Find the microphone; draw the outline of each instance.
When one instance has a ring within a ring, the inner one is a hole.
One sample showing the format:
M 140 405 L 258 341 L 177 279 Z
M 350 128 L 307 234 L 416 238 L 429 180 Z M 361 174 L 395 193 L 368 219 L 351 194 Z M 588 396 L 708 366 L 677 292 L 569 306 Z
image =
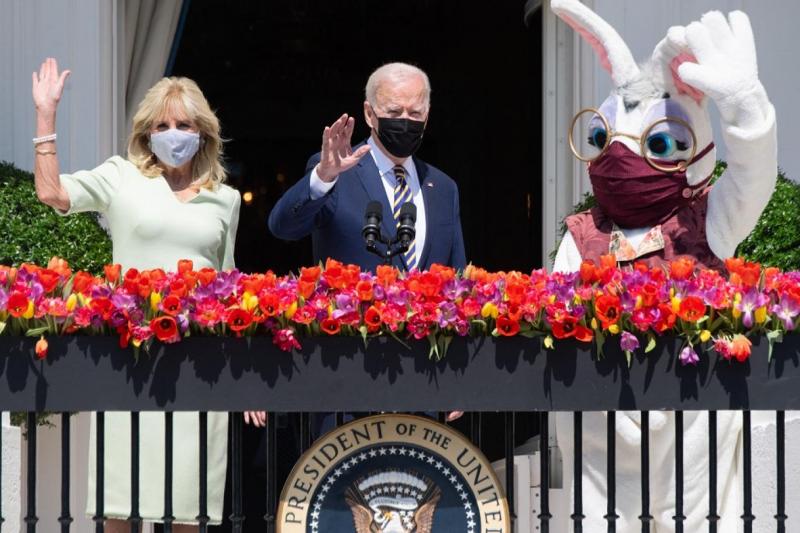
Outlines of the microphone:
M 362 231 L 362 236 L 365 240 L 368 248 L 371 248 L 375 246 L 375 242 L 381 240 L 381 227 L 383 212 L 381 201 L 370 201 L 367 205 L 364 217 L 364 225 Z
M 408 249 L 416 235 L 415 225 L 417 213 L 417 207 L 411 202 L 406 202 L 401 207 L 399 215 L 399 225 L 397 231 L 397 237 L 404 251 Z

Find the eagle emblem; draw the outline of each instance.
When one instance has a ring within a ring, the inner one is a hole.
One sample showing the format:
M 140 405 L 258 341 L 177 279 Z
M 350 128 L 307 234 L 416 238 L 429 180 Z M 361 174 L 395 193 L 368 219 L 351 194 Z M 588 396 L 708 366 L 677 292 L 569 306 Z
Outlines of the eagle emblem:
M 409 471 L 389 470 L 371 474 L 357 481 L 345 491 L 345 499 L 352 512 L 356 533 L 431 533 L 434 513 L 442 491 L 428 478 Z

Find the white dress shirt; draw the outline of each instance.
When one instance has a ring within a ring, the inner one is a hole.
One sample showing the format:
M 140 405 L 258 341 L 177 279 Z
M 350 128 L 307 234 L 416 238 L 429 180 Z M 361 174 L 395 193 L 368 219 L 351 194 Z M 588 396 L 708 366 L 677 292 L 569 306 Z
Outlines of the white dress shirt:
M 426 216 L 424 203 L 416 167 L 412 157 L 407 157 L 402 164 L 405 170 L 407 183 L 410 188 L 413 201 L 417 209 L 415 248 L 416 263 L 419 264 L 420 257 L 424 246 L 426 235 Z M 394 191 L 396 184 L 396 178 L 393 170 L 395 165 L 387 155 L 383 153 L 371 137 L 366 142 L 371 147 L 370 154 L 378 169 L 390 206 L 394 204 Z M 338 180 L 338 176 L 330 182 L 325 182 L 320 179 L 315 168 L 310 175 L 310 196 L 312 200 L 319 199 L 330 191 Z M 384 216 L 393 217 L 392 213 L 384 213 Z

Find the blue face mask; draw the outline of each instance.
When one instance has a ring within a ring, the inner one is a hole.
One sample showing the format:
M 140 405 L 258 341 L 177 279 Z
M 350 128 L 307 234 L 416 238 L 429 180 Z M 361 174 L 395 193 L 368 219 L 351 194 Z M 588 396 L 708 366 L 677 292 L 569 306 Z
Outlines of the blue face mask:
M 150 139 L 150 148 L 161 162 L 171 167 L 180 167 L 192 159 L 199 149 L 200 139 L 199 133 L 188 132 L 176 129 L 170 129 L 168 130 L 151 134 Z

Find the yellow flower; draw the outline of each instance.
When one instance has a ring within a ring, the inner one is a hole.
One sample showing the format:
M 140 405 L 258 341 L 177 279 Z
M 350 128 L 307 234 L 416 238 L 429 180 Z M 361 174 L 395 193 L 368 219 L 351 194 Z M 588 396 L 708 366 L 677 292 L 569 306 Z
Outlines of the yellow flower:
M 78 294 L 78 300 L 82 307 L 86 307 L 91 300 L 92 299 L 86 297 L 82 294 Z
M 242 307 L 248 311 L 253 311 L 258 305 L 258 297 L 249 293 L 250 292 L 244 292 L 242 300 Z
M 67 311 L 72 312 L 76 306 L 78 300 L 77 296 L 73 293 L 74 294 L 70 294 L 66 301 L 66 307 Z
M 151 292 L 150 297 L 150 302 L 151 310 L 155 312 L 158 311 L 158 306 L 161 301 L 162 298 L 160 293 L 153 291 L 155 292 Z
M 764 323 L 767 319 L 767 306 L 762 306 L 755 310 L 754 316 L 756 323 L 760 324 Z
M 552 295 L 550 295 L 548 299 L 549 303 L 555 303 L 556 299 L 556 295 L 554 294 Z
M 544 340 L 544 344 L 545 348 L 549 349 L 553 349 L 554 343 L 553 337 L 549 335 L 547 335 Z
M 637 296 L 636 298 L 635 305 L 635 309 L 638 309 L 642 307 L 642 304 L 643 300 L 641 296 Z
M 710 339 L 712 334 L 709 330 L 706 329 L 701 331 L 699 338 L 700 338 L 701 342 L 706 342 Z
M 597 318 L 592 318 L 591 322 L 590 324 L 592 329 L 598 329 L 598 323 L 596 319 Z
M 671 303 L 672 311 L 677 314 L 680 309 L 681 299 L 675 296 L 671 297 Z
M 23 313 L 22 317 L 26 319 L 31 319 L 34 315 L 34 304 L 32 300 L 28 300 L 28 305 L 26 311 Z
M 287 309 L 285 312 L 286 318 L 290 319 L 293 317 L 296 312 L 298 308 L 298 304 L 296 300 L 292 302 L 292 303 Z
M 138 339 L 135 338 L 131 341 L 134 346 L 138 348 L 141 345 L 142 341 Z
M 617 324 L 613 324 L 609 326 L 608 330 L 613 334 L 618 334 L 620 330 L 619 325 Z
M 574 296 L 573 300 L 575 304 L 581 304 L 582 302 L 581 296 L 580 295 L 576 293 Z
M 483 307 L 481 311 L 481 316 L 485 318 L 490 317 L 496 319 L 498 315 L 498 307 L 491 302 L 486 302 Z

